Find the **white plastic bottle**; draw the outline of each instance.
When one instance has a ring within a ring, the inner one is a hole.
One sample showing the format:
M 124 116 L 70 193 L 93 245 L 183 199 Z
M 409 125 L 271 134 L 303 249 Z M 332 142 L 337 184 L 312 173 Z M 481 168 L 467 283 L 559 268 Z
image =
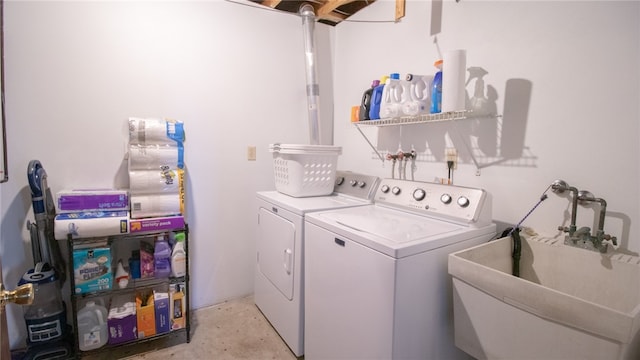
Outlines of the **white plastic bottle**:
M 104 306 L 97 304 L 93 301 L 88 301 L 84 307 L 77 313 L 78 339 L 79 349 L 82 351 L 87 351 L 99 348 L 103 346 L 107 343 L 108 337 L 107 310 Z
M 432 87 L 433 76 L 409 74 L 406 75 L 406 80 L 409 84 L 407 100 L 402 105 L 402 112 L 406 115 L 412 116 L 425 113 L 429 113 L 430 109 L 431 85 Z
M 186 253 L 184 247 L 185 237 L 185 233 L 177 233 L 175 236 L 176 243 L 174 245 L 171 257 L 171 277 L 181 277 L 186 275 Z
M 380 119 L 393 118 L 402 115 L 401 109 L 401 105 L 403 97 L 403 91 L 404 89 L 400 80 L 398 73 L 392 73 L 386 83 L 383 89 L 382 98 L 380 106 Z

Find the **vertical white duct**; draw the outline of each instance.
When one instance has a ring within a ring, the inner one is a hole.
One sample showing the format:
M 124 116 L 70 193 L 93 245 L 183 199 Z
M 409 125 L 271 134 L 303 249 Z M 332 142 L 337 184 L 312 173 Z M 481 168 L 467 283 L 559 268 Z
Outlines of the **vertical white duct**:
M 310 143 L 312 145 L 318 145 L 322 144 L 320 125 L 319 90 L 319 86 L 317 81 L 316 60 L 314 37 L 315 14 L 314 9 L 310 4 L 304 4 L 299 8 L 299 13 L 302 18 L 304 42 L 305 59 L 306 65 L 306 75 L 307 85 L 306 90 L 307 94 L 308 108 Z

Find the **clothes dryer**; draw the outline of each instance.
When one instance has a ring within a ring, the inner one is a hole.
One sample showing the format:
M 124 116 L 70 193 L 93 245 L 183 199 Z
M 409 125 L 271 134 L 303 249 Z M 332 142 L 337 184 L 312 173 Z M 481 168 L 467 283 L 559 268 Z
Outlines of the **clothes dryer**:
M 258 214 L 256 266 L 254 288 L 254 302 L 296 356 L 304 355 L 304 247 L 305 239 L 304 218 L 307 213 L 323 210 L 362 206 L 371 204 L 379 181 L 377 177 L 337 170 L 334 191 L 331 195 L 314 197 L 292 197 L 275 191 L 257 192 Z
M 491 197 L 484 190 L 447 185 L 392 179 L 384 179 L 380 184 L 372 204 L 360 207 L 322 211 L 308 214 L 305 219 L 305 359 L 456 359 L 469 357 L 454 346 L 451 281 L 447 272 L 447 257 L 449 253 L 487 241 L 495 236 L 496 227 L 491 220 Z

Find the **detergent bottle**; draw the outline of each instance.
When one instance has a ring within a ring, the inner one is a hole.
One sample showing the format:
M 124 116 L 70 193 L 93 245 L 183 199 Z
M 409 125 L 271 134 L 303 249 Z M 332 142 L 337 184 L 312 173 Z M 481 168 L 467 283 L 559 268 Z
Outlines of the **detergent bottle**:
M 171 258 L 171 276 L 176 277 L 181 277 L 186 275 L 186 253 L 184 248 L 185 240 L 185 234 L 181 232 L 175 235 L 175 242 L 172 253 Z
M 401 115 L 401 105 L 403 97 L 403 87 L 398 73 L 392 73 L 386 81 L 385 87 L 383 89 L 382 98 L 380 108 L 380 118 L 393 118 Z
M 371 100 L 374 88 L 380 84 L 380 80 L 373 80 L 371 87 L 365 91 L 363 95 L 359 112 L 359 121 L 370 120 L 370 116 L 369 116 L 371 105 Z
M 85 306 L 77 312 L 78 342 L 80 351 L 87 351 L 99 348 L 105 345 L 108 339 L 108 330 L 107 315 L 108 313 L 105 307 L 92 301 L 88 301 Z
M 407 74 L 405 80 L 409 84 L 407 93 L 408 93 L 407 99 L 402 105 L 402 112 L 406 115 L 412 116 L 425 113 L 429 113 L 430 107 L 431 88 L 433 77 L 424 75 Z
M 380 119 L 380 109 L 382 98 L 382 94 L 384 89 L 385 83 L 389 76 L 384 76 L 379 80 L 379 85 L 374 88 L 372 93 L 370 109 L 369 116 L 370 120 Z
M 435 74 L 432 86 L 431 97 L 431 104 L 430 113 L 441 113 L 442 97 L 442 68 L 443 60 L 437 60 L 433 65 L 439 70 Z
M 157 278 L 165 278 L 170 276 L 171 270 L 171 249 L 165 236 L 166 235 L 159 235 L 155 241 L 154 252 L 154 276 Z

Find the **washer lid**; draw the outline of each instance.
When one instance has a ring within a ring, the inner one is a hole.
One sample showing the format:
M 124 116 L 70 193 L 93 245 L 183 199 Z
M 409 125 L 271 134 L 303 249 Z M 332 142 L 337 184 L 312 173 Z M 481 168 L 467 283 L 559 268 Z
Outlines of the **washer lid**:
M 345 226 L 362 233 L 373 234 L 383 238 L 392 243 L 400 244 L 440 235 L 460 230 L 463 226 L 397 211 L 378 211 L 379 207 L 367 206 L 354 211 L 344 212 L 327 212 L 322 215 L 325 219 L 334 221 L 339 224 Z
M 439 248 L 478 237 L 490 237 L 495 235 L 495 224 L 478 227 L 453 223 L 425 216 L 421 216 L 391 208 L 375 205 L 366 205 L 359 207 L 313 212 L 306 215 L 305 222 L 316 225 L 334 233 L 340 238 L 349 239 L 394 258 L 400 258 Z M 312 240 L 307 238 L 307 242 Z

